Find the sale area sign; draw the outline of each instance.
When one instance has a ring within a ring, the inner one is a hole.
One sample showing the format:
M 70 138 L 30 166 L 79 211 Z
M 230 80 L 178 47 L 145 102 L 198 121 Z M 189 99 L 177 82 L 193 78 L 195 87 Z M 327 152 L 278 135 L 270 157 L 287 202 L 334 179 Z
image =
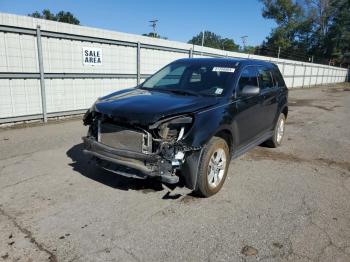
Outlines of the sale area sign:
M 83 55 L 83 64 L 86 65 L 93 65 L 91 66 L 98 65 L 102 65 L 102 49 L 100 48 L 87 47 L 83 47 L 83 51 L 82 49 Z

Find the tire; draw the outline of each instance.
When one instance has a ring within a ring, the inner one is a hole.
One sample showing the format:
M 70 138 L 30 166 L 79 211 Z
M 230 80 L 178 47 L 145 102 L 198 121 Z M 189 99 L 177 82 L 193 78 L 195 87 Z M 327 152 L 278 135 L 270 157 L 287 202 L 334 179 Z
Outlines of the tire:
M 198 195 L 204 197 L 209 197 L 217 193 L 222 187 L 226 178 L 229 164 L 230 160 L 229 148 L 225 140 L 221 138 L 217 137 L 213 137 L 205 146 L 200 160 L 198 173 L 197 184 L 195 192 Z
M 266 145 L 272 148 L 276 148 L 280 146 L 282 143 L 285 131 L 285 125 L 286 119 L 284 114 L 282 113 L 281 113 L 278 119 L 274 128 L 274 133 L 272 138 L 266 141 Z

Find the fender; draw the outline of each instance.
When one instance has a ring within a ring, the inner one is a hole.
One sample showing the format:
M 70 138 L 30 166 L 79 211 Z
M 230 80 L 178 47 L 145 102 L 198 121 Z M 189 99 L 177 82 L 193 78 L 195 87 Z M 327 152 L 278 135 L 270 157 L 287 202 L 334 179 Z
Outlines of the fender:
M 201 150 L 192 151 L 186 158 L 186 159 L 185 163 L 181 166 L 181 172 L 183 179 L 184 177 L 185 185 L 186 187 L 191 190 L 195 190 L 196 189 L 200 160 L 202 156 L 203 152 L 203 148 L 199 149 Z
M 189 132 L 185 137 L 184 142 L 188 145 L 194 147 L 201 147 L 207 143 L 215 134 L 224 129 L 230 130 L 230 133 L 233 133 L 232 126 L 233 117 L 234 113 L 230 111 L 230 107 L 231 103 L 228 101 L 222 101 L 221 105 L 214 107 L 198 112 L 194 115 L 194 123 Z
M 232 158 L 234 155 L 235 144 L 236 144 L 235 140 L 235 136 L 234 136 L 229 128 L 221 127 L 210 137 L 209 137 L 205 144 L 200 148 L 200 150 L 193 151 L 186 157 L 186 161 L 185 162 L 182 166 L 181 168 L 181 172 L 183 177 L 184 178 L 186 187 L 192 190 L 196 189 L 198 174 L 199 166 L 203 151 L 207 143 L 214 136 L 218 135 L 218 133 L 221 138 L 225 133 L 229 136 L 230 142 L 230 157 Z
M 185 163 L 182 165 L 181 169 L 186 185 L 190 189 L 195 189 L 197 183 L 198 171 L 203 149 L 210 139 L 215 135 L 224 133 L 229 135 L 230 143 L 230 151 L 232 154 L 235 143 L 237 143 L 235 133 L 236 125 L 232 124 L 234 120 L 234 114 L 232 111 L 232 102 L 228 100 L 223 102 L 222 105 L 207 109 L 197 113 L 194 117 L 194 124 L 189 132 L 186 136 L 183 142 L 189 146 L 200 149 L 188 153 Z

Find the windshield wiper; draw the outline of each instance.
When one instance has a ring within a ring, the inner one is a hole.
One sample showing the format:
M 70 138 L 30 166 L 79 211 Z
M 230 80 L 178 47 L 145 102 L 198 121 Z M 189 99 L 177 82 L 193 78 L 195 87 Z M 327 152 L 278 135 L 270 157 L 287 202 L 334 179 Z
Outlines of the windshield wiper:
M 141 85 L 136 87 L 137 89 L 146 90 L 150 90 L 151 88 L 144 87 Z
M 180 94 L 185 95 L 198 96 L 202 96 L 202 95 L 196 92 L 189 90 L 174 89 L 164 88 L 149 88 L 141 86 L 136 88 L 139 88 L 137 89 L 146 90 L 162 92 L 168 92 Z
M 174 93 L 186 95 L 197 96 L 202 96 L 198 93 L 190 90 L 172 89 L 160 89 L 160 90 L 168 91 Z M 155 89 L 155 90 L 159 90 L 159 89 Z

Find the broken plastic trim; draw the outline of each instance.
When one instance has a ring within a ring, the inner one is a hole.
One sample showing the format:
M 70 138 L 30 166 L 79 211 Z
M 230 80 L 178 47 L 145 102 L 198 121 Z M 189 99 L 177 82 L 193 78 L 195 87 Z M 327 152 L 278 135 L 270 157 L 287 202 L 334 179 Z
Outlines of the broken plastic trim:
M 185 116 L 176 116 L 160 120 L 149 126 L 150 129 L 154 129 L 158 128 L 161 124 L 167 123 L 172 124 L 191 124 L 193 121 L 193 117 L 187 115 Z
M 187 131 L 189 131 L 190 127 L 193 122 L 193 118 L 189 116 L 182 116 L 174 118 L 161 120 L 151 126 L 151 128 L 155 129 L 157 134 L 163 141 L 170 142 L 176 142 L 182 139 Z

